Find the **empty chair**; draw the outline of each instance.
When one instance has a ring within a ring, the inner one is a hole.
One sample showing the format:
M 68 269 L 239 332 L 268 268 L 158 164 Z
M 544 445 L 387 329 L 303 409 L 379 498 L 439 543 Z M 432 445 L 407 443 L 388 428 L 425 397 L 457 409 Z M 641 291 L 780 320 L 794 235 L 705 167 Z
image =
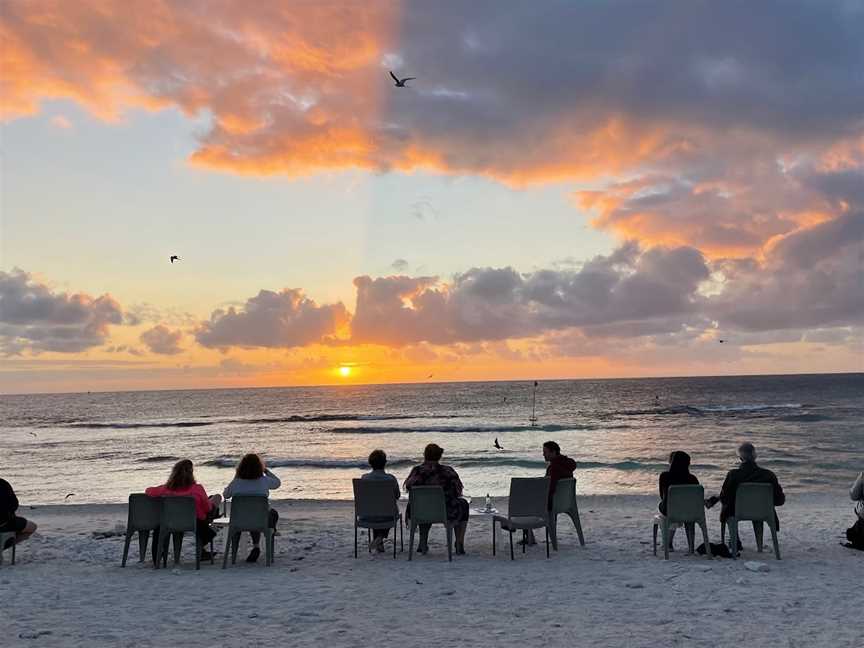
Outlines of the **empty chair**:
M 776 560 L 781 560 L 778 538 L 777 519 L 774 503 L 773 486 L 769 483 L 745 483 L 738 486 L 735 501 L 735 515 L 728 518 L 725 523 L 729 525 L 730 541 L 733 558 L 737 557 L 738 540 L 739 536 L 738 522 L 745 521 L 751 521 L 753 525 L 758 551 L 763 552 L 763 523 L 768 525 L 771 532 Z
M 390 481 L 375 481 L 367 479 L 353 479 L 354 505 L 354 556 L 358 558 L 358 528 L 365 528 L 370 535 L 372 530 L 393 528 L 394 532 L 393 543 L 393 557 L 396 558 L 396 540 L 395 535 L 397 526 L 400 532 L 400 544 L 404 552 L 404 541 L 401 524 L 402 516 L 394 496 L 393 485 Z M 369 541 L 369 551 L 371 552 L 372 545 L 370 536 Z
M 585 542 L 578 509 L 575 490 L 576 480 L 573 478 L 567 478 L 558 480 L 553 497 L 550 524 L 550 534 L 553 549 L 558 550 L 557 537 L 557 517 L 561 514 L 567 514 L 571 519 L 577 532 L 579 540 L 581 546 L 585 546 Z
M 125 567 L 132 537 L 137 531 L 139 543 L 139 562 L 143 562 L 146 554 L 148 539 L 151 531 L 154 531 L 153 546 L 157 546 L 158 538 L 154 533 L 159 529 L 161 513 L 161 499 L 148 496 L 142 493 L 134 493 L 129 495 L 128 506 L 128 513 L 121 567 Z M 156 550 L 153 554 L 155 564 Z
M 179 564 L 183 538 L 187 532 L 192 534 L 195 540 L 195 554 L 196 570 L 200 568 L 200 549 L 199 528 L 196 515 L 195 499 L 190 496 L 167 496 L 162 498 L 162 503 L 159 527 L 159 541 L 157 545 L 157 569 L 161 559 L 163 567 L 167 562 L 167 553 L 169 540 L 173 539 L 174 559 L 174 565 Z M 211 564 L 213 564 L 213 545 L 211 537 L 210 544 Z
M 12 532 L 0 532 L 0 565 L 2 565 L 4 561 L 4 553 L 6 544 L 10 539 L 13 540 L 10 548 L 11 550 L 11 564 L 15 565 L 16 549 L 16 542 L 14 541 L 16 537 L 16 533 Z
M 710 548 L 704 504 L 704 488 L 700 485 L 671 485 L 668 490 L 666 501 L 666 515 L 656 515 L 654 519 L 653 532 L 653 553 L 657 554 L 657 536 L 658 526 L 662 531 L 662 539 L 664 547 L 664 558 L 668 560 L 669 552 L 670 528 L 674 525 L 683 524 L 685 528 L 688 542 L 688 553 L 694 553 L 695 537 L 695 525 L 698 524 L 701 528 L 707 556 L 711 558 Z
M 549 512 L 547 508 L 550 480 L 547 476 L 540 478 L 512 478 L 511 482 L 507 516 L 494 516 L 492 528 L 493 555 L 496 555 L 496 523 L 500 524 L 501 528 L 509 532 L 511 560 L 515 559 L 513 545 L 513 532 L 517 530 L 529 530 L 544 528 L 546 539 L 546 556 L 549 557 Z M 526 542 L 523 546 L 523 554 L 525 550 Z M 559 488 L 563 480 L 559 480 Z
M 452 562 L 452 548 L 453 528 L 459 521 L 449 521 L 447 517 L 446 503 L 443 489 L 439 486 L 412 486 L 409 491 L 410 522 L 409 543 L 409 561 L 412 560 L 415 534 L 417 527 L 422 524 L 441 524 L 445 526 L 447 542 L 448 560 Z
M 236 564 L 236 557 L 238 549 L 241 532 L 254 532 L 263 534 L 265 542 L 265 565 L 270 566 L 273 561 L 275 538 L 275 530 L 269 526 L 270 505 L 268 497 L 261 495 L 236 495 L 231 499 L 230 519 L 225 542 L 225 550 L 222 569 L 226 569 L 229 549 L 232 555 L 232 564 Z

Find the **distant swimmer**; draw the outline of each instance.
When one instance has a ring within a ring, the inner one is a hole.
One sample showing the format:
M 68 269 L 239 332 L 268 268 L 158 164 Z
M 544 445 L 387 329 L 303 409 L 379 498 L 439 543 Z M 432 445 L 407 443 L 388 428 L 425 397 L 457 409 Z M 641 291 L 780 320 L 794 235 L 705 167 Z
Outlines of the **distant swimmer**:
M 75 493 L 69 493 L 64 497 L 64 501 L 71 497 L 75 495 Z
M 507 400 L 507 399 L 506 395 L 503 399 L 503 404 L 506 404 Z
M 173 264 L 175 260 L 178 261 L 182 259 L 179 256 L 175 255 L 171 255 L 169 259 L 172 264 Z
M 659 395 L 655 395 L 654 400 L 655 406 L 659 406 L 660 404 L 660 400 Z
M 31 431 L 28 432 L 28 433 L 33 436 L 37 438 L 38 438 L 38 436 L 35 432 Z
M 401 87 L 399 88 L 409 87 L 405 85 L 407 81 L 414 80 L 417 78 L 413 77 L 406 77 L 400 80 L 391 70 L 389 73 L 395 83 L 395 87 Z
M 498 439 L 496 438 L 495 437 L 494 443 L 494 447 L 497 449 L 502 450 L 504 449 L 499 443 Z

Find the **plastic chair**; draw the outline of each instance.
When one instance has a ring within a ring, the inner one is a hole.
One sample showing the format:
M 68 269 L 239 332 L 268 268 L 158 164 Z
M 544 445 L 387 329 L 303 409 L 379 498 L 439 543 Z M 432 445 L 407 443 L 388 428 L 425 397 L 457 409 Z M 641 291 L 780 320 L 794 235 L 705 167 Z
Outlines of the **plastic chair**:
M 161 498 L 150 497 L 142 493 L 134 493 L 129 495 L 128 504 L 128 513 L 121 567 L 125 567 L 132 537 L 137 531 L 139 543 L 139 562 L 144 562 L 146 554 L 148 541 L 151 531 L 154 531 L 153 544 L 158 543 L 158 537 L 156 533 L 160 526 L 161 510 Z
M 169 540 L 173 538 L 174 560 L 174 565 L 179 564 L 183 538 L 186 532 L 192 533 L 196 541 L 195 556 L 196 570 L 200 569 L 200 543 L 197 531 L 197 518 L 194 498 L 189 496 L 167 496 L 160 498 L 162 502 L 159 526 L 159 541 L 157 545 L 157 569 L 161 560 L 163 567 L 167 565 L 167 553 Z M 211 564 L 213 564 L 213 544 L 211 540 L 210 544 Z
M 549 513 L 547 508 L 550 480 L 547 476 L 541 478 L 511 478 L 510 490 L 507 516 L 493 516 L 492 532 L 493 556 L 496 555 L 496 523 L 500 524 L 501 528 L 509 532 L 511 560 L 515 560 L 513 544 L 513 531 L 544 528 L 546 539 L 546 556 L 548 560 L 550 553 L 549 529 L 550 525 Z M 526 550 L 526 542 L 523 546 L 523 554 Z
M 561 514 L 567 514 L 571 519 L 577 532 L 579 540 L 581 546 L 585 547 L 585 542 L 579 514 L 575 491 L 576 481 L 574 478 L 568 478 L 557 481 L 553 499 L 550 523 L 550 532 L 552 548 L 557 551 L 558 549 L 557 536 L 557 517 Z
M 9 539 L 14 539 L 11 548 L 11 564 L 15 565 L 16 549 L 17 542 L 14 542 L 17 534 L 13 532 L 2 532 L 0 535 L 0 565 L 3 565 L 4 560 L 3 556 L 6 543 Z
M 445 526 L 447 541 L 448 561 L 452 561 L 452 542 L 454 522 L 449 521 L 447 517 L 446 502 L 442 486 L 413 486 L 409 491 L 409 505 L 411 513 L 409 539 L 409 562 L 413 557 L 414 538 L 416 528 L 422 524 L 435 524 L 439 523 Z
M 709 559 L 713 558 L 710 548 L 704 504 L 704 488 L 700 485 L 673 485 L 668 488 L 666 504 L 667 515 L 658 515 L 654 517 L 653 534 L 653 554 L 657 555 L 657 535 L 658 527 L 662 528 L 662 539 L 664 547 L 664 559 L 669 560 L 670 526 L 684 524 L 688 543 L 688 553 L 693 555 L 695 542 L 695 524 L 700 525 L 706 550 L 706 555 Z
M 369 549 L 371 553 L 371 529 L 393 529 L 393 557 L 396 558 L 396 527 L 399 527 L 401 551 L 404 551 L 404 540 L 401 522 L 402 518 L 394 493 L 393 484 L 388 480 L 374 480 L 352 479 L 355 506 L 354 519 L 354 557 L 358 559 L 358 528 L 366 528 L 369 539 Z
M 225 542 L 225 549 L 222 568 L 226 569 L 229 550 L 231 551 L 232 564 L 236 564 L 236 557 L 238 550 L 241 532 L 255 532 L 262 533 L 265 538 L 265 565 L 269 567 L 273 561 L 275 542 L 275 530 L 269 526 L 269 516 L 270 508 L 268 498 L 262 495 L 237 495 L 232 498 L 230 510 L 230 519 Z
M 731 549 L 733 558 L 737 558 L 739 535 L 738 523 L 742 521 L 752 521 L 758 552 L 763 552 L 763 523 L 767 524 L 771 533 L 775 556 L 777 560 L 781 559 L 778 539 L 777 520 L 774 504 L 772 483 L 745 483 L 738 486 L 735 501 L 735 516 L 728 517 L 725 523 L 729 525 Z M 721 529 L 721 534 L 725 539 L 725 529 Z

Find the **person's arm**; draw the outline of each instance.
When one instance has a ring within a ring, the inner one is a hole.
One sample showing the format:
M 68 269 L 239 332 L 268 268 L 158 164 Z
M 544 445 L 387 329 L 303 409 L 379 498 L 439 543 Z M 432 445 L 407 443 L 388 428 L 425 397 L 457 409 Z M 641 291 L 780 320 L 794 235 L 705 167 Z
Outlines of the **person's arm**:
M 658 484 L 659 488 L 659 495 L 662 501 L 665 497 L 668 486 L 667 487 L 668 475 L 666 472 L 662 472 L 659 476 Z
M 398 481 L 395 476 L 391 475 L 391 479 L 392 479 L 395 498 L 396 500 L 400 499 L 401 495 L 400 489 Z
M 233 495 L 233 491 L 235 482 L 232 478 L 232 481 L 227 485 L 223 491 L 223 498 L 226 500 L 231 499 Z
M 457 495 L 461 497 L 463 494 L 463 485 L 456 471 L 451 468 L 452 476 L 455 482 L 456 489 Z
M 417 473 L 418 475 L 417 467 L 411 469 L 411 471 L 405 481 L 403 485 L 405 491 L 407 491 L 416 483 L 417 479 Z
M 19 501 L 10 483 L 4 480 L 5 487 L 3 488 L 7 492 L 3 493 L 3 494 L 8 501 L 8 511 L 14 514 L 19 507 Z
M 774 502 L 774 506 L 783 506 L 785 503 L 785 495 L 779 482 L 775 475 L 773 480 Z
M 864 470 L 858 476 L 855 482 L 850 489 L 850 498 L 854 501 L 860 501 L 864 500 Z
M 277 489 L 281 486 L 281 480 L 273 473 L 269 469 L 265 469 L 265 477 L 267 485 L 270 490 Z

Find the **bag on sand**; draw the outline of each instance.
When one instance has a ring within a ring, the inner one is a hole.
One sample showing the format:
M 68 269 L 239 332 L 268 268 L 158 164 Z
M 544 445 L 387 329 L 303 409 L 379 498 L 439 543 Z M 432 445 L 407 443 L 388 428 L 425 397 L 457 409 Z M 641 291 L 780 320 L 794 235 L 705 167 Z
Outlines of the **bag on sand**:
M 855 524 L 846 531 L 846 536 L 849 543 L 847 547 L 860 550 L 864 550 L 864 520 L 858 519 Z
M 711 555 L 715 557 L 731 558 L 732 556 L 731 552 L 728 546 L 724 543 L 717 544 L 713 543 L 709 543 Z M 704 556 L 706 552 L 704 542 L 696 549 L 697 553 Z

